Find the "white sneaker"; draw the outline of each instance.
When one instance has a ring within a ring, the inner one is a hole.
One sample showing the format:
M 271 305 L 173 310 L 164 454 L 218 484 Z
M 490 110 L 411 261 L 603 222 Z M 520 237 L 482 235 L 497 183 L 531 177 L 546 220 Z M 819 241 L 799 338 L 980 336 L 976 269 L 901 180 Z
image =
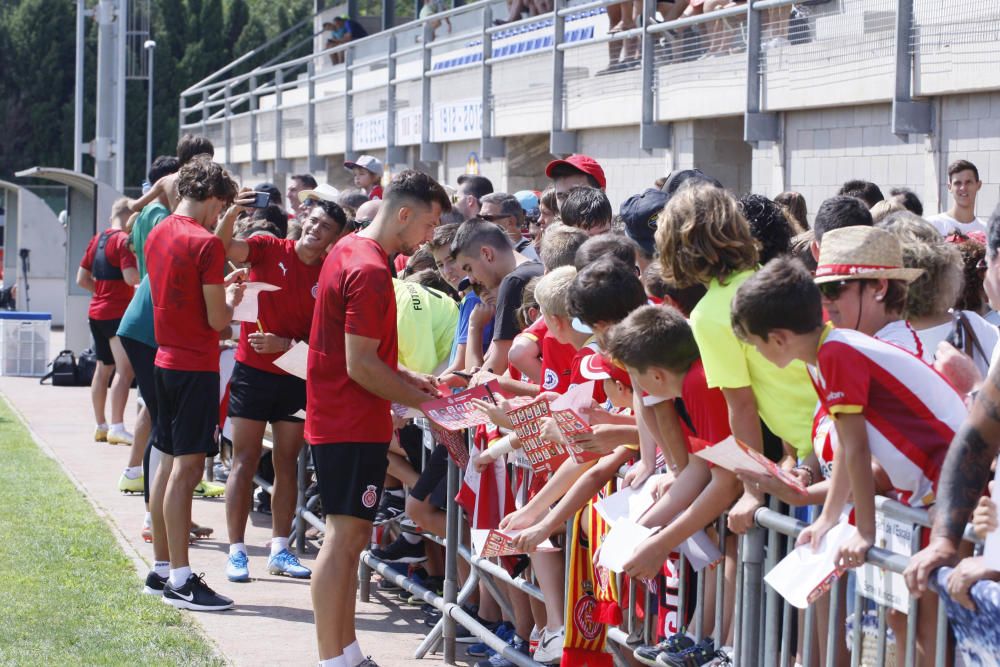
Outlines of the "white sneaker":
M 565 634 L 564 628 L 560 628 L 557 632 L 551 632 L 544 628 L 537 648 L 533 656 L 534 661 L 544 664 L 558 664 L 562 657 Z
M 123 428 L 115 428 L 113 427 L 109 429 L 107 436 L 107 443 L 115 445 L 124 445 L 131 446 L 133 441 L 133 434 L 130 433 Z

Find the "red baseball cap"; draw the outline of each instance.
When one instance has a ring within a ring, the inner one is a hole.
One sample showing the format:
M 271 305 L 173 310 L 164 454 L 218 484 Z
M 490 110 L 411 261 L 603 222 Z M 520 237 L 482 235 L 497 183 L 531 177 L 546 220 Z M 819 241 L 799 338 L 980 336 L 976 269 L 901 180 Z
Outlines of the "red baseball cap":
M 574 154 L 564 159 L 556 160 L 551 161 L 547 166 L 545 172 L 547 177 L 552 178 L 552 171 L 557 167 L 563 165 L 569 166 L 576 170 L 588 175 L 595 179 L 602 190 L 606 188 L 606 179 L 604 171 L 598 162 L 589 156 L 580 154 Z
M 581 366 L 581 374 L 587 379 L 600 381 L 601 380 L 612 379 L 621 382 L 626 386 L 631 388 L 631 379 L 628 373 L 624 368 L 602 354 L 597 353 L 586 356 Z

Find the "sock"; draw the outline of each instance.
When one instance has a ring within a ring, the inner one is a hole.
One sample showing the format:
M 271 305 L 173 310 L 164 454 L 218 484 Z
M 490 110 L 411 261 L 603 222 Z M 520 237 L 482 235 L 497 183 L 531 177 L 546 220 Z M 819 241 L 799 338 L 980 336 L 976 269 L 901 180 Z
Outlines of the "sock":
M 246 551 L 245 543 L 232 543 L 229 548 L 229 556 L 235 555 L 236 552 L 243 552 L 244 554 L 248 553 Z
M 129 479 L 138 479 L 142 474 L 142 466 L 129 467 L 126 467 L 124 472 L 125 476 Z
M 405 497 L 404 489 L 400 487 L 400 488 L 389 489 L 385 489 L 384 492 L 391 495 L 398 497 Z
M 106 423 L 101 423 L 97 424 L 97 429 L 107 430 L 108 428 L 108 424 Z
M 146 512 L 144 517 L 143 526 L 145 528 L 151 528 L 152 525 L 151 514 L 150 512 Z
M 288 549 L 289 537 L 272 537 L 270 553 L 272 557 L 284 550 Z
M 403 531 L 402 536 L 409 544 L 417 544 L 422 540 L 421 536 L 412 534 Z
M 124 425 L 124 423 L 113 423 L 110 425 L 110 429 L 114 431 L 123 431 L 125 430 Z
M 175 589 L 182 587 L 186 582 L 192 573 L 190 566 L 187 566 L 174 569 L 172 567 L 169 571 L 169 582 L 171 587 Z
M 352 644 L 344 648 L 344 652 L 343 656 L 346 660 L 347 667 L 355 667 L 365 660 L 365 658 L 359 646 L 359 643 L 356 639 Z
M 352 667 L 346 660 L 344 656 L 342 655 L 337 657 L 319 661 L 318 666 L 321 667 Z
M 153 570 L 158 576 L 166 578 L 170 575 L 169 561 L 154 561 Z

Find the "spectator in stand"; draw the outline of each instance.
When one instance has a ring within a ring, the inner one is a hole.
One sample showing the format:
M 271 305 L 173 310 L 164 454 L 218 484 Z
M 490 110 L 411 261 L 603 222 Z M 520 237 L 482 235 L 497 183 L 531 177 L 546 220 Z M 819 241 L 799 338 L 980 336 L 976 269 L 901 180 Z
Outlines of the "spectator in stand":
M 368 36 L 366 29 L 358 22 L 346 16 L 336 16 L 332 21 L 323 23 L 323 29 L 329 31 L 329 36 L 326 45 L 326 49 L 333 48 L 364 37 Z M 332 64 L 336 65 L 344 62 L 344 50 L 330 54 Z
M 813 236 L 811 248 L 813 257 L 818 260 L 822 238 L 826 232 L 850 226 L 872 226 L 872 218 L 867 206 L 862 201 L 855 197 L 844 195 L 838 195 L 824 201 L 817 212 L 812 230 Z
M 418 17 L 420 19 L 428 19 L 438 13 L 445 11 L 440 0 L 423 0 Z M 442 23 L 441 19 L 432 19 L 427 22 L 431 31 L 431 39 L 436 38 L 436 32 Z M 447 33 L 451 35 L 452 29 L 450 18 L 446 17 L 442 21 L 447 25 Z
M 923 269 L 923 274 L 910 285 L 907 298 L 906 318 L 921 339 L 923 360 L 932 365 L 941 352 L 941 344 L 947 342 L 972 359 L 983 378 L 987 375 L 994 349 L 1000 337 L 997 328 L 972 311 L 952 311 L 963 287 L 963 265 L 960 252 L 955 246 L 942 240 L 931 242 L 902 239 L 904 262 L 907 267 Z
M 508 367 L 508 353 L 514 338 L 520 331 L 516 314 L 521 305 L 522 293 L 528 281 L 543 274 L 543 268 L 540 262 L 530 260 L 513 249 L 507 236 L 497 225 L 489 222 L 472 220 L 464 223 L 457 231 L 450 249 L 461 271 L 474 283 L 496 293 L 497 300 L 493 342 L 481 367 L 490 374 L 502 374 Z
M 289 219 L 304 217 L 309 211 L 303 211 L 301 199 L 299 197 L 299 193 L 304 190 L 310 190 L 315 189 L 318 185 L 314 177 L 310 174 L 297 174 L 290 177 L 288 186 L 285 194 L 288 204 L 288 209 Z
M 923 206 L 918 196 L 911 190 L 907 188 L 894 188 L 890 190 L 890 198 L 901 203 L 905 209 L 919 216 L 923 216 L 924 211 Z
M 847 569 L 861 566 L 875 541 L 875 484 L 872 462 L 879 463 L 904 504 L 920 508 L 933 504 L 941 467 L 950 443 L 968 413 L 962 397 L 943 377 L 901 348 L 854 331 L 824 325 L 820 291 L 810 275 L 795 260 L 785 259 L 770 263 L 739 288 L 732 304 L 732 325 L 737 334 L 779 368 L 797 360 L 809 364 L 813 384 L 824 408 L 833 416 L 839 440 L 834 456 L 830 487 L 820 516 L 800 534 L 796 542 L 817 548 L 825 534 L 838 523 L 850 496 L 857 531 L 837 548 L 834 565 Z M 934 654 L 937 598 L 921 600 L 916 641 L 918 658 L 922 665 Z M 896 634 L 905 644 L 906 622 L 895 624 Z M 913 429 L 913 424 L 926 424 L 926 428 Z
M 948 210 L 927 218 L 943 236 L 955 231 L 966 233 L 976 231 L 986 233 L 986 219 L 976 216 L 976 199 L 982 185 L 977 167 L 967 160 L 958 160 L 947 166 L 948 181 L 947 188 L 953 199 L 953 205 Z
M 789 253 L 791 246 L 791 239 L 794 234 L 794 230 L 783 210 L 779 205 L 763 196 L 754 194 L 746 194 L 739 201 L 740 209 L 749 224 L 751 234 L 758 243 L 760 255 L 759 260 L 761 265 L 765 265 L 775 258 Z
M 660 190 L 651 188 L 641 193 L 628 198 L 621 206 L 620 214 L 624 224 L 626 236 L 640 246 L 647 264 L 655 255 L 655 235 L 657 218 L 669 199 L 668 195 Z
M 124 427 L 124 412 L 134 374 L 132 367 L 118 336 L 118 327 L 140 280 L 135 256 L 128 246 L 128 236 L 122 231 L 129 216 L 128 200 L 123 198 L 114 202 L 109 228 L 92 237 L 81 261 L 76 278 L 77 285 L 93 294 L 87 313 L 98 363 L 91 384 L 91 398 L 96 423 L 94 441 L 131 446 L 134 438 Z M 106 420 L 106 406 L 111 382 L 111 425 Z
M 562 206 L 571 189 L 580 186 L 586 186 L 599 189 L 603 191 L 606 187 L 606 179 L 604 171 L 598 162 L 590 156 L 579 154 L 573 154 L 566 158 L 552 161 L 546 166 L 545 175 L 552 179 L 560 215 Z
M 761 420 L 774 435 L 794 450 L 794 457 L 801 461 L 811 456 L 811 428 L 815 397 L 804 364 L 794 363 L 780 369 L 768 361 L 754 348 L 734 335 L 730 321 L 731 300 L 737 289 L 751 277 L 758 263 L 758 255 L 748 224 L 739 211 L 737 201 L 723 190 L 705 183 L 694 183 L 676 192 L 658 220 L 656 239 L 665 278 L 679 288 L 701 283 L 708 291 L 691 313 L 691 326 L 703 360 L 708 386 L 721 388 L 729 407 L 731 428 L 734 436 L 751 448 L 781 459 L 781 447 L 778 441 L 766 451 Z M 752 525 L 753 514 L 763 501 L 763 494 L 746 484 L 743 496 L 729 514 L 730 530 L 741 533 Z
M 853 179 L 844 183 L 837 194 L 856 197 L 866 203 L 869 209 L 879 202 L 884 200 L 884 195 L 878 186 L 871 182 L 858 179 Z
M 584 230 L 588 235 L 593 236 L 610 231 L 613 215 L 612 207 L 608 198 L 602 190 L 594 187 L 584 186 L 578 186 L 571 189 L 560 205 L 560 217 L 563 224 Z
M 515 250 L 532 260 L 538 261 L 538 254 L 530 239 L 522 234 L 525 224 L 525 214 L 519 200 L 513 195 L 505 193 L 491 193 L 481 198 L 479 217 L 484 220 L 495 223 L 503 229 L 513 245 Z
M 800 193 L 792 191 L 787 191 L 781 193 L 774 198 L 775 202 L 783 207 L 789 216 L 793 226 L 797 226 L 797 233 L 801 233 L 809 229 L 808 214 L 808 210 L 806 200 Z
M 367 194 L 369 199 L 382 199 L 383 192 L 381 181 L 384 171 L 382 162 L 373 156 L 363 155 L 352 162 L 345 162 L 344 167 L 353 173 L 353 184 Z
M 182 167 L 176 184 L 182 201 L 171 215 L 155 226 L 148 236 L 146 250 L 158 348 L 154 371 L 158 411 L 156 447 L 164 454 L 150 493 L 150 507 L 153 519 L 154 551 L 166 547 L 170 563 L 164 563 L 159 553 L 146 580 L 146 592 L 163 594 L 164 601 L 178 608 L 206 611 L 230 609 L 234 601 L 213 591 L 200 576 L 193 575 L 188 558 L 192 494 L 204 474 L 205 456 L 217 452 L 216 434 L 219 423 L 219 333 L 229 327 L 234 309 L 242 297 L 242 288 L 237 282 L 224 287 L 225 252 L 221 241 L 207 229 L 215 227 L 221 212 L 236 198 L 236 186 L 222 167 L 206 156 L 197 156 Z
M 463 222 L 476 217 L 481 209 L 480 198 L 495 192 L 490 180 L 482 176 L 464 174 L 458 177 L 458 189 L 454 200 L 455 208 L 463 217 Z
M 539 227 L 543 233 L 547 227 L 558 219 L 558 201 L 554 187 L 548 187 L 542 194 L 539 200 Z

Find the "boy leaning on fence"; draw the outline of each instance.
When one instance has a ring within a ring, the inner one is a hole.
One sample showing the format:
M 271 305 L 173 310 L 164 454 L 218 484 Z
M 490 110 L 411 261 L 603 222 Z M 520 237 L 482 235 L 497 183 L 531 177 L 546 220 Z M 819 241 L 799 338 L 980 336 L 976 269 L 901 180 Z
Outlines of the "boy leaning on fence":
M 830 488 L 820 517 L 801 533 L 797 543 L 818 546 L 827 532 L 840 522 L 849 496 L 853 499 L 853 518 L 858 532 L 841 544 L 834 559 L 838 566 L 851 569 L 862 565 L 875 540 L 875 485 L 871 459 L 875 459 L 886 472 L 898 500 L 913 507 L 926 508 L 934 502 L 938 478 L 949 444 L 968 413 L 961 395 L 935 370 L 899 347 L 855 331 L 824 325 L 820 293 L 813 278 L 797 260 L 785 259 L 774 261 L 741 286 L 733 300 L 733 330 L 775 365 L 783 368 L 796 359 L 806 363 L 821 403 L 833 418 L 840 439 L 834 458 Z M 932 656 L 936 615 L 929 600 L 920 605 L 917 651 Z M 895 630 L 899 639 L 904 629 Z

